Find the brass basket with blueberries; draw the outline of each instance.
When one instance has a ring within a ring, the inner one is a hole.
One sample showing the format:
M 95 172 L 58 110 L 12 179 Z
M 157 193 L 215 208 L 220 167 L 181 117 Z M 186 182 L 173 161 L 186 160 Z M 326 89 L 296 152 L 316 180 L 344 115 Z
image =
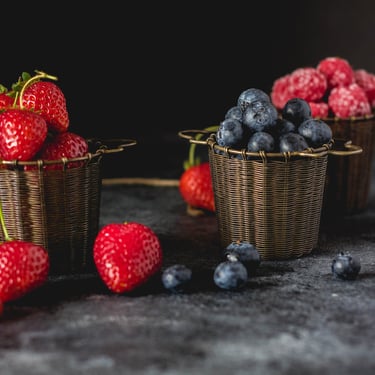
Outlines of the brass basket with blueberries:
M 7 233 L 10 237 L 35 243 L 44 247 L 48 250 L 51 261 L 50 275 L 55 275 L 83 273 L 94 270 L 92 251 L 93 244 L 98 231 L 100 206 L 102 159 L 104 155 L 123 151 L 125 147 L 135 145 L 136 141 L 129 139 L 103 140 L 88 139 L 89 152 L 85 156 L 74 158 L 62 158 L 58 160 L 10 161 L 0 160 L 0 196 Z M 4 233 L 0 229 L 0 241 L 4 240 Z
M 331 129 L 324 121 L 312 118 L 310 108 L 307 102 L 299 98 L 295 98 L 286 104 L 280 114 L 274 106 L 266 93 L 258 89 L 252 88 L 241 92 L 236 105 L 228 110 L 223 121 L 218 126 L 216 132 L 201 130 L 186 130 L 178 132 L 180 137 L 186 139 L 191 143 L 207 146 L 210 169 L 215 200 L 215 207 L 221 244 L 224 248 L 233 241 L 248 241 L 257 248 L 263 260 L 279 260 L 300 257 L 311 252 L 318 244 L 321 214 L 326 181 L 326 174 L 329 155 L 354 155 L 362 152 L 362 148 L 347 141 L 343 150 L 335 150 Z

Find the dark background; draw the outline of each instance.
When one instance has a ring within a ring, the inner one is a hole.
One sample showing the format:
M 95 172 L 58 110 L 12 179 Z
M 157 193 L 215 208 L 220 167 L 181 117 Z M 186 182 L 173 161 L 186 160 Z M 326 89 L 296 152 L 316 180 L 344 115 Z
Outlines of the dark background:
M 189 143 L 178 137 L 178 130 L 199 129 L 219 123 L 228 109 L 235 104 L 240 93 L 247 88 L 256 87 L 269 93 L 275 79 L 299 67 L 316 66 L 321 59 L 330 56 L 340 56 L 347 59 L 355 69 L 362 68 L 375 73 L 374 35 L 375 21 L 375 2 L 369 0 L 348 2 L 319 0 L 309 2 L 289 0 L 282 2 L 216 2 L 194 5 L 190 2 L 155 2 L 151 3 L 110 1 L 96 5 L 89 2 L 74 6 L 60 2 L 32 3 L 25 10 L 17 3 L 13 5 L 2 5 L 2 66 L 0 83 L 9 86 L 24 71 L 42 70 L 59 78 L 58 83 L 65 94 L 70 118 L 70 130 L 87 137 L 136 139 L 137 144 L 120 153 L 106 155 L 103 161 L 103 177 L 155 177 L 178 178 L 182 170 L 182 162 L 187 156 Z M 198 147 L 199 151 L 205 155 L 204 147 Z

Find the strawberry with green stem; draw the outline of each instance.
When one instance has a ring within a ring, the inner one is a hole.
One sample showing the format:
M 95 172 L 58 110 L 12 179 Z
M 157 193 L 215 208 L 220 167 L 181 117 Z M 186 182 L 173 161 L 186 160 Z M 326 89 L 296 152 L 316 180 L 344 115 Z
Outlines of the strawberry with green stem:
M 196 144 L 192 143 L 189 149 L 189 159 L 184 161 L 184 171 L 180 177 L 179 184 L 179 190 L 182 197 L 187 204 L 187 214 L 194 216 L 204 214 L 205 211 L 215 212 L 214 194 L 213 190 L 209 162 L 201 162 L 200 158 L 195 156 Z M 216 131 L 218 126 L 212 126 L 204 129 L 206 131 Z M 201 138 L 202 134 L 197 134 L 196 139 Z
M 44 247 L 30 242 L 12 239 L 9 235 L 5 223 L 1 202 L 0 203 L 0 222 L 4 237 L 4 241 L 0 245 L 0 304 L 9 301 L 17 299 L 25 295 L 35 289 L 41 286 L 47 281 L 50 265 L 48 252 Z
M 50 131 L 59 133 L 67 130 L 69 126 L 69 115 L 67 110 L 66 99 L 60 87 L 51 81 L 57 81 L 57 77 L 53 76 L 41 71 L 36 70 L 36 75 L 32 77 L 26 73 L 23 73 L 23 81 L 19 81 L 18 88 L 22 87 L 19 95 L 20 101 L 20 107 L 32 110 L 40 114 L 46 121 Z M 45 81 L 46 78 L 50 81 Z

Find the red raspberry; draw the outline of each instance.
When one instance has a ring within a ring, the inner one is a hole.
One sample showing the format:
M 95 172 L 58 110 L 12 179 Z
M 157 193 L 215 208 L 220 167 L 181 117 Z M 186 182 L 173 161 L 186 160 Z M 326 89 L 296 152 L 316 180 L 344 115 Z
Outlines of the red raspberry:
M 364 69 L 359 69 L 354 71 L 354 75 L 356 83 L 363 88 L 366 93 L 367 96 L 371 106 L 375 108 L 375 75 L 371 73 L 370 73 Z
M 335 87 L 342 86 L 347 86 L 354 82 L 354 72 L 351 66 L 348 61 L 342 58 L 338 57 L 327 57 L 319 62 L 317 66 L 317 70 L 323 74 L 326 78 L 328 86 L 330 90 Z
M 279 78 L 274 81 L 270 96 L 274 106 L 278 109 L 282 109 L 285 105 L 288 100 L 293 98 L 289 92 L 289 79 L 290 75 L 286 75 Z
M 342 118 L 359 117 L 371 114 L 371 107 L 366 94 L 364 90 L 356 83 L 353 83 L 347 87 L 341 86 L 333 88 L 328 98 L 328 103 L 330 108 L 335 116 Z
M 297 97 L 305 100 L 309 102 L 313 101 L 317 101 L 321 100 L 325 93 L 327 88 L 327 81 L 324 75 L 314 68 L 310 67 L 306 67 L 304 68 L 299 68 L 295 70 L 290 74 L 289 81 L 289 92 L 292 97 Z
M 328 117 L 329 111 L 329 107 L 327 103 L 323 102 L 309 102 L 309 104 L 311 111 L 311 116 L 314 118 L 324 118 Z

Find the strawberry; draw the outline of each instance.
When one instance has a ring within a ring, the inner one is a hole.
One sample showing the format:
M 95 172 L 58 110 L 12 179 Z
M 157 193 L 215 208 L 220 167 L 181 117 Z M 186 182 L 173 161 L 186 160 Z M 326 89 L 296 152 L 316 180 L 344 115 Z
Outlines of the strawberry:
M 179 180 L 179 189 L 183 198 L 190 206 L 214 212 L 215 211 L 213 190 L 209 162 L 204 162 L 198 165 L 193 166 L 184 171 Z
M 0 93 L 0 110 L 6 109 L 12 107 L 14 100 L 14 98 L 13 98 L 6 93 Z
M 49 262 L 49 253 L 42 247 L 33 243 L 17 240 L 8 240 L 0 244 L 0 301 L 4 302 L 17 299 L 23 296 L 46 282 L 48 276 L 50 263 Z
M 38 156 L 41 160 L 58 160 L 64 157 L 69 159 L 73 158 L 77 158 L 85 156 L 88 152 L 88 143 L 84 138 L 77 134 L 72 132 L 67 131 L 60 133 L 54 134 L 51 138 L 47 138 Z M 44 166 L 47 169 L 62 169 L 62 164 L 52 164 Z M 67 168 L 75 167 L 81 165 L 80 162 L 70 162 L 67 164 Z
M 69 125 L 69 116 L 66 104 L 66 99 L 62 91 L 54 82 L 44 81 L 38 81 L 33 83 L 28 87 L 27 87 L 23 93 L 21 105 L 22 106 L 27 109 L 31 109 L 41 114 L 41 115 L 46 121 L 50 130 L 57 132 L 62 132 L 67 130 Z
M 24 161 L 32 159 L 40 149 L 46 138 L 47 134 L 47 122 L 39 115 L 31 111 L 14 108 L 6 110 L 0 114 L 0 158 L 7 160 L 19 160 Z
M 99 232 L 94 243 L 93 254 L 95 264 L 101 278 L 110 290 L 116 293 L 128 292 L 133 290 L 144 283 L 161 268 L 162 262 L 162 250 L 160 242 L 156 234 L 147 226 L 143 224 L 135 222 L 126 222 L 124 223 L 111 223 L 104 226 Z
M 209 162 L 201 162 L 199 158 L 194 157 L 195 148 L 196 144 L 192 143 L 189 152 L 189 159 L 184 161 L 184 171 L 180 177 L 179 182 L 179 190 L 183 200 L 188 204 L 187 213 L 193 216 L 204 214 L 203 210 L 215 212 L 214 195 L 211 176 Z M 216 125 L 203 130 L 208 131 L 216 131 L 218 127 Z M 198 134 L 197 139 L 199 139 L 202 134 Z
M 15 100 L 14 97 L 13 92 L 8 92 L 8 88 L 1 84 L 0 85 L 0 110 L 3 110 L 9 108 L 13 106 Z

